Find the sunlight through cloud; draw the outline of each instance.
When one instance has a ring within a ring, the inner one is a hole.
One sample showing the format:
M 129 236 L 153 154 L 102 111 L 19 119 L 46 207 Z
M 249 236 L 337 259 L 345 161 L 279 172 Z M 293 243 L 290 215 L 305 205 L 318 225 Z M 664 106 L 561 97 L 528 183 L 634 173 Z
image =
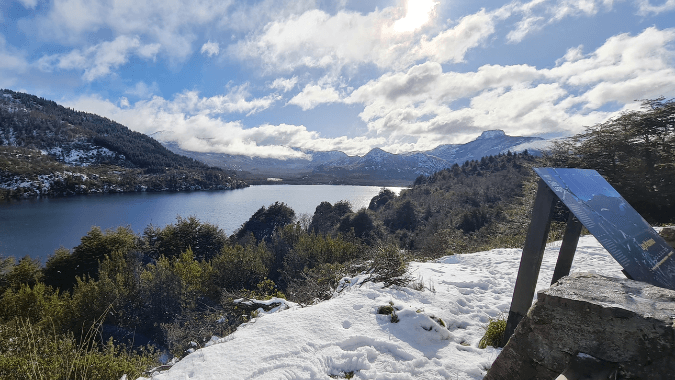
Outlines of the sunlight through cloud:
M 406 15 L 402 18 L 396 21 L 393 26 L 394 31 L 401 33 L 410 32 L 417 30 L 429 21 L 436 6 L 437 6 L 438 2 L 431 0 L 408 0 L 406 6 Z

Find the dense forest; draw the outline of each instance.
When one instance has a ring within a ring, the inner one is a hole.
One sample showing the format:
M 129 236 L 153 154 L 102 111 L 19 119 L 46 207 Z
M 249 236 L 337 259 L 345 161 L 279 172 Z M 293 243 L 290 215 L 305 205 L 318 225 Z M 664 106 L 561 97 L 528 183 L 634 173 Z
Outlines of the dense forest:
M 659 99 L 645 102 L 645 108 L 589 128 L 583 133 L 560 143 L 545 157 L 534 157 L 526 152 L 501 154 L 466 162 L 417 179 L 411 187 L 398 195 L 384 189 L 372 199 L 368 207 L 355 211 L 348 202 L 320 203 L 311 217 L 303 218 L 282 202 L 260 208 L 229 237 L 221 229 L 192 217 L 178 218 L 175 223 L 162 227 L 148 226 L 140 235 L 124 227 L 104 232 L 94 226 L 73 250 L 58 249 L 43 266 L 28 257 L 18 260 L 0 257 L 0 378 L 33 378 L 37 367 L 51 378 L 119 378 L 123 372 L 135 376 L 170 355 L 180 357 L 208 342 L 212 335 L 225 336 L 242 323 L 255 318 L 257 308 L 279 305 L 282 298 L 307 306 L 335 295 L 343 278 L 360 274 L 389 286 L 419 286 L 406 272 L 407 262 L 501 247 L 522 247 L 529 222 L 537 178 L 531 168 L 539 166 L 574 166 L 596 168 L 652 223 L 675 223 L 672 207 L 673 153 L 673 101 Z M 558 204 L 550 239 L 560 239 L 567 210 Z M 269 306 L 254 300 L 272 300 Z
M 234 173 L 211 167 L 193 159 L 172 153 L 155 140 L 104 117 L 63 107 L 50 100 L 8 90 L 0 90 L 0 186 L 0 199 L 44 195 L 65 195 L 82 193 L 103 192 L 185 190 L 238 188 L 246 185 L 236 179 Z

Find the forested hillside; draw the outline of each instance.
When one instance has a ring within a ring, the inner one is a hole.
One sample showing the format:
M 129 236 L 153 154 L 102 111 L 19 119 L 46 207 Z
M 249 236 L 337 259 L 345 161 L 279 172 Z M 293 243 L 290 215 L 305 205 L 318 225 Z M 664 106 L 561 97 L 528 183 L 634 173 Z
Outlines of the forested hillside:
M 155 140 L 108 119 L 99 116 L 62 107 L 54 102 L 31 95 L 0 89 L 0 189 L 0 197 L 12 197 L 117 191 L 149 191 L 201 189 L 224 189 L 245 186 L 243 182 L 234 179 L 234 173 L 211 167 L 192 159 L 172 153 Z
M 384 189 L 371 203 L 369 209 L 382 226 L 386 235 L 393 238 L 403 247 L 427 257 L 436 257 L 448 254 L 477 251 L 499 246 L 504 247 L 519 246 L 524 241 L 529 215 L 528 211 L 534 195 L 536 178 L 531 168 L 543 165 L 540 159 L 523 152 L 518 154 L 507 154 L 485 157 L 480 160 L 469 161 L 438 172 L 430 176 L 419 176 L 410 190 L 403 191 L 398 197 Z

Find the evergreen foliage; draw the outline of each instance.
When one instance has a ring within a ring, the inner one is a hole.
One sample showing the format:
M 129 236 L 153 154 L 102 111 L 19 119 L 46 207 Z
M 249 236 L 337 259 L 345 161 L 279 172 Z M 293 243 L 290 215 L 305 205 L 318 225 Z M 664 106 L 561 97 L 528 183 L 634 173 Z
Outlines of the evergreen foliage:
M 119 227 L 115 230 L 108 230 L 104 232 L 98 227 L 94 226 L 87 235 L 81 238 L 81 243 L 70 253 L 66 250 L 58 250 L 47 261 L 44 273 L 44 279 L 45 283 L 61 290 L 71 290 L 75 284 L 77 277 L 97 279 L 99 263 L 114 252 L 121 252 L 125 254 L 138 247 L 138 238 L 129 227 Z
M 512 247 L 522 246 L 531 214 L 531 206 L 536 188 L 536 176 L 531 168 L 544 163 L 526 152 L 514 154 L 510 153 L 486 157 L 480 160 L 468 161 L 461 165 L 456 164 L 451 167 L 428 176 L 419 176 L 410 189 L 404 190 L 397 197 L 382 191 L 370 204 L 379 204 L 371 215 L 374 225 L 381 224 L 388 228 L 382 240 L 393 239 L 401 247 L 420 257 L 437 257 L 449 254 L 477 251 L 501 246 Z
M 329 202 L 324 201 L 317 206 L 311 220 L 308 230 L 313 233 L 322 234 L 332 234 L 342 218 L 346 215 L 353 212 L 350 204 L 346 201 L 341 201 L 337 202 L 333 205 Z
M 374 211 L 375 211 L 388 203 L 388 202 L 396 197 L 395 193 L 389 189 L 383 188 L 376 196 L 372 198 L 369 204 L 368 209 Z
M 155 227 L 151 225 L 145 229 L 142 236 L 143 250 L 152 258 L 157 259 L 161 256 L 174 257 L 179 255 L 187 249 L 191 249 L 197 259 L 203 260 L 212 258 L 215 255 L 224 247 L 227 241 L 227 236 L 220 228 L 212 224 L 200 222 L 196 217 L 192 216 L 185 218 L 178 216 L 175 224 L 168 225 L 163 228 Z
M 587 128 L 585 132 L 557 143 L 548 158 L 552 166 L 596 169 L 647 220 L 654 223 L 663 223 L 675 221 L 675 99 L 658 98 L 642 101 L 642 110 L 625 112 L 620 116 Z
M 270 239 L 273 233 L 277 227 L 282 227 L 291 223 L 295 217 L 295 212 L 283 202 L 276 202 L 267 208 L 263 206 L 254 213 L 248 221 L 244 223 L 240 229 L 233 235 L 240 241 L 252 234 L 256 241 L 259 242 Z

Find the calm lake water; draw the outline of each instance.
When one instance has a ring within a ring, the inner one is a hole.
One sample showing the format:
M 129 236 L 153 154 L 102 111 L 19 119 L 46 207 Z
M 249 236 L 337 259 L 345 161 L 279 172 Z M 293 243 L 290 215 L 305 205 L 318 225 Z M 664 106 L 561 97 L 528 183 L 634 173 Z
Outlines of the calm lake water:
M 43 262 L 60 246 L 71 248 L 79 244 L 81 238 L 95 225 L 105 229 L 129 225 L 138 234 L 149 224 L 162 227 L 175 222 L 177 216 L 195 216 L 201 221 L 217 225 L 230 235 L 246 221 L 262 206 L 268 206 L 276 201 L 285 202 L 299 215 L 306 213 L 312 215 L 317 205 L 324 201 L 334 203 L 341 200 L 348 200 L 355 211 L 368 205 L 372 197 L 380 191 L 381 187 L 372 186 L 292 185 L 264 185 L 229 191 L 164 193 L 137 193 L 86 195 L 63 198 L 22 200 L 8 203 L 0 202 L 0 255 L 19 258 L 28 255 Z M 398 194 L 402 187 L 387 187 Z

